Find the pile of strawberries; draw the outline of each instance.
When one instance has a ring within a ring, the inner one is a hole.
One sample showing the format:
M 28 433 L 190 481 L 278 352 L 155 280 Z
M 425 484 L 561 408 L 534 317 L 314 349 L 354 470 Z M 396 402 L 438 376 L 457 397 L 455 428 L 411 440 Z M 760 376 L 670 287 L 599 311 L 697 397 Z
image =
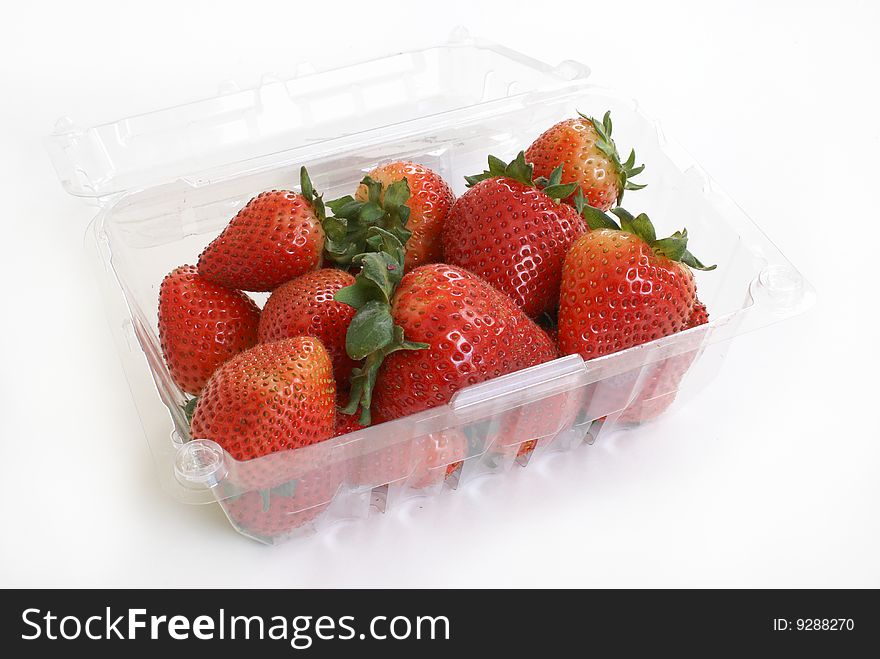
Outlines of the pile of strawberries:
M 197 266 L 180 266 L 165 277 L 159 292 L 159 332 L 163 354 L 174 381 L 190 395 L 191 437 L 213 439 L 239 462 L 306 446 L 370 425 L 389 421 L 446 403 L 461 388 L 574 353 L 590 360 L 705 323 L 709 315 L 698 299 L 692 269 L 708 269 L 688 251 L 686 230 L 659 239 L 647 214 L 634 215 L 619 207 L 625 191 L 643 188 L 631 180 L 645 168 L 635 165 L 634 151 L 622 161 L 613 140 L 609 113 L 601 121 L 581 115 L 552 126 L 508 164 L 490 155 L 488 171 L 466 178 L 469 189 L 458 200 L 440 175 L 414 162 L 380 164 L 365 177 L 353 195 L 324 203 L 302 167 L 299 193 L 273 190 L 255 196 L 200 255 Z M 239 495 L 240 521 L 255 533 L 270 535 L 304 521 L 302 509 L 285 481 Z M 654 398 L 652 390 L 674 391 L 689 362 L 657 369 L 625 414 L 631 423 L 653 418 L 671 402 L 671 396 Z M 452 463 L 466 451 L 466 439 L 455 432 L 432 438 L 423 462 L 427 469 Z M 271 291 L 262 311 L 243 291 Z M 308 502 L 317 509 L 333 495 L 323 490 Z

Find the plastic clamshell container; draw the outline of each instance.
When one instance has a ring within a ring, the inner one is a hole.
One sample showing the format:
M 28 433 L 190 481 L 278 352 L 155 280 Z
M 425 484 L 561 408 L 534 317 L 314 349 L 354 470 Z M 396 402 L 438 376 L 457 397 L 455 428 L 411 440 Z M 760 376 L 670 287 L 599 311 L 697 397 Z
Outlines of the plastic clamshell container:
M 814 291 L 787 259 L 682 150 L 667 139 L 632 100 L 590 83 L 588 67 L 567 60 L 554 68 L 507 49 L 465 37 L 448 44 L 294 78 L 84 129 L 62 119 L 47 144 L 63 186 L 70 194 L 96 199 L 100 209 L 89 229 L 110 320 L 129 383 L 164 488 L 185 503 L 219 502 L 237 531 L 267 544 L 386 508 L 404 497 L 428 494 L 538 459 L 544 453 L 589 444 L 618 429 L 635 427 L 705 386 L 717 371 L 731 337 L 802 312 L 812 304 Z M 639 180 L 649 187 L 632 195 L 628 207 L 649 212 L 661 233 L 687 226 L 705 262 L 719 264 L 715 272 L 696 274 L 700 298 L 711 312 L 708 324 L 585 363 L 577 354 L 463 389 L 444 406 L 302 448 L 239 463 L 209 439 L 191 438 L 181 407 L 187 398 L 172 381 L 161 356 L 157 328 L 158 287 L 166 272 L 193 261 L 250 198 L 267 189 L 297 189 L 299 166 L 306 164 L 316 187 L 328 199 L 352 193 L 363 174 L 382 161 L 410 158 L 437 171 L 461 194 L 465 175 L 483 170 L 488 153 L 511 158 L 546 128 L 578 111 L 595 115 L 612 110 L 617 141 L 649 165 Z

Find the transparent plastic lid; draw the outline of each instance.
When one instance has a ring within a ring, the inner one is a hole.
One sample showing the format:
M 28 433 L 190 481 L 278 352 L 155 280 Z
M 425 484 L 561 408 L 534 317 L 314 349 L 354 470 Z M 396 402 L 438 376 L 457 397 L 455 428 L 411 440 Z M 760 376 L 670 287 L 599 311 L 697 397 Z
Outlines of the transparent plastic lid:
M 258 87 L 241 91 L 233 84 L 224 84 L 216 97 L 83 128 L 67 117 L 58 120 L 47 147 L 63 187 L 74 196 L 97 198 L 180 179 L 197 186 L 243 170 L 256 171 L 263 163 L 276 167 L 287 152 L 297 149 L 300 159 L 310 151 L 324 155 L 345 149 L 355 140 L 360 147 L 419 132 L 424 122 L 455 122 L 464 111 L 470 121 L 484 114 L 496 114 L 505 103 L 536 103 L 558 92 L 569 92 L 584 84 L 590 69 L 570 60 L 553 67 L 515 53 L 520 66 L 513 71 L 509 65 L 511 50 L 470 38 L 458 31 L 449 44 L 324 71 L 317 70 L 286 80 L 265 79 Z

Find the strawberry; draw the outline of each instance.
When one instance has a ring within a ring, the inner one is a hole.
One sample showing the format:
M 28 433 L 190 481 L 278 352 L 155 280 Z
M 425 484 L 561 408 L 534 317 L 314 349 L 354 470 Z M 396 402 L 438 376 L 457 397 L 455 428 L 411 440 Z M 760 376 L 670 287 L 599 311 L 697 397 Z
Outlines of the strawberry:
M 344 481 L 344 467 L 318 445 L 297 450 L 271 454 L 260 459 L 236 465 L 237 469 L 221 484 L 223 488 L 221 504 L 230 520 L 241 532 L 265 541 L 272 542 L 315 519 L 328 507 Z
M 611 137 L 612 127 L 610 112 L 606 112 L 602 122 L 579 113 L 579 117 L 562 121 L 554 125 L 537 138 L 525 153 L 526 160 L 533 163 L 536 176 L 549 177 L 557 167 L 562 166 L 562 179 L 576 182 L 590 205 L 604 211 L 621 202 L 625 190 L 637 190 L 646 186 L 633 183 L 631 179 L 645 169 L 643 165 L 635 166 L 635 154 L 632 150 L 626 161 L 621 162 L 615 143 Z
M 455 472 L 468 455 L 468 443 L 467 438 L 462 431 L 455 429 L 448 429 L 440 432 L 432 433 L 426 437 L 423 446 L 424 459 L 417 470 L 415 475 L 410 481 L 410 486 L 419 489 L 428 487 L 442 482 Z
M 622 423 L 642 423 L 656 418 L 674 402 L 680 383 L 698 354 L 698 350 L 692 350 L 647 366 L 646 373 L 642 374 L 642 384 L 635 398 L 621 414 L 618 420 Z M 708 322 L 708 313 L 705 305 L 697 301 L 688 321 L 683 329 L 690 329 Z
M 497 424 L 497 431 L 493 434 L 494 442 L 492 453 L 498 455 L 514 455 L 518 458 L 522 458 L 530 454 L 536 447 L 539 441 L 557 433 L 568 416 L 565 408 L 566 396 L 554 396 L 515 409 L 505 414 Z M 558 356 L 557 331 L 555 327 L 538 326 L 545 333 L 553 348 L 553 357 Z
M 369 173 L 368 178 L 382 186 L 378 203 L 383 204 L 385 200 L 385 190 L 395 182 L 406 179 L 411 194 L 404 204 L 410 209 L 407 228 L 413 233 L 405 243 L 406 252 L 405 267 L 407 271 L 424 264 L 442 260 L 441 234 L 443 225 L 455 199 L 454 193 L 447 183 L 435 172 L 419 164 L 402 161 L 394 161 L 377 167 Z M 371 192 L 369 185 L 362 183 L 356 191 L 355 199 L 360 202 L 368 202 Z
M 269 343 L 259 344 L 229 360 L 212 375 L 196 405 L 191 424 L 191 437 L 212 439 L 236 460 L 222 486 L 222 505 L 230 519 L 242 532 L 268 541 L 312 520 L 325 509 L 342 483 L 344 471 L 337 461 L 328 460 L 317 444 L 333 435 L 335 420 L 335 389 L 330 358 L 320 341 L 311 337 L 293 337 Z
M 375 380 L 375 389 L 372 393 L 372 405 L 378 420 L 387 421 L 447 403 L 455 392 L 464 387 L 554 359 L 557 353 L 548 336 L 509 299 L 478 277 L 458 267 L 442 264 L 421 266 L 405 276 L 394 295 L 391 313 L 395 324 L 402 329 L 410 342 L 426 348 L 399 350 L 387 355 Z M 369 408 L 370 396 L 361 400 L 363 408 Z
M 196 395 L 200 392 L 216 368 L 236 354 L 256 344 L 260 312 L 255 303 L 243 293 L 212 283 L 200 275 L 194 266 L 186 265 L 173 270 L 161 283 L 159 294 L 158 326 L 161 349 L 173 380 L 185 392 Z
M 270 291 L 280 284 L 321 266 L 325 235 L 322 226 L 324 211 L 321 197 L 315 192 L 304 166 L 301 170 L 301 194 L 280 190 L 261 193 L 253 199 L 234 217 L 226 228 L 200 255 L 198 265 L 199 273 L 209 280 L 228 287 L 251 291 Z
M 353 484 L 374 487 L 407 479 L 408 485 L 415 489 L 420 489 L 441 483 L 458 468 L 467 456 L 468 444 L 466 436 L 458 429 L 448 429 L 407 441 L 394 443 L 372 450 L 365 446 L 366 453 L 357 457 L 351 477 Z
M 528 315 L 534 317 L 556 307 L 564 256 L 572 242 L 586 231 L 586 225 L 577 211 L 569 205 L 558 202 L 574 193 L 576 185 L 560 185 L 561 168 L 552 173 L 543 190 L 538 189 L 532 175 L 532 166 L 526 163 L 522 151 L 512 163 L 506 164 L 494 157 L 489 157 L 489 170 L 480 175 L 467 177 L 470 189 L 456 201 L 444 226 L 443 237 L 444 258 L 448 264 L 462 267 L 482 277 L 496 288 L 507 295 Z
M 705 305 L 697 299 L 692 312 L 691 315 L 684 329 L 690 329 L 697 326 L 708 323 L 709 319 L 708 311 Z
M 341 409 L 337 409 L 337 412 L 333 435 L 334 437 L 365 429 L 367 426 L 360 424 L 358 416 L 343 413 Z
M 636 217 L 619 208 L 614 211 L 621 221 L 620 225 L 600 211 L 587 206 L 584 210 L 591 230 L 575 242 L 566 257 L 563 272 L 559 313 L 559 347 L 562 354 L 579 353 L 585 359 L 592 359 L 650 341 L 680 331 L 688 326 L 697 303 L 695 282 L 690 268 L 710 270 L 716 266 L 706 267 L 687 250 L 687 230 L 658 241 L 651 220 L 644 213 Z
M 558 343 L 558 309 L 556 309 L 551 312 L 547 312 L 543 314 L 535 319 L 538 324 L 547 334 L 555 345 Z
M 354 284 L 355 278 L 349 273 L 335 269 L 320 269 L 305 274 L 278 287 L 272 293 L 264 306 L 259 325 L 259 342 L 267 342 L 295 336 L 312 336 L 318 338 L 327 350 L 334 365 L 334 374 L 339 388 L 347 388 L 350 375 L 355 363 L 346 353 L 345 340 L 346 332 L 356 310 L 348 305 L 335 301 L 333 295 L 342 288 Z
M 191 424 L 191 437 L 212 439 L 237 460 L 248 460 L 279 451 L 298 448 L 319 442 L 333 435 L 335 416 L 335 389 L 330 358 L 320 341 L 311 337 L 296 337 L 259 345 L 235 356 L 215 371 L 204 388 L 196 406 Z

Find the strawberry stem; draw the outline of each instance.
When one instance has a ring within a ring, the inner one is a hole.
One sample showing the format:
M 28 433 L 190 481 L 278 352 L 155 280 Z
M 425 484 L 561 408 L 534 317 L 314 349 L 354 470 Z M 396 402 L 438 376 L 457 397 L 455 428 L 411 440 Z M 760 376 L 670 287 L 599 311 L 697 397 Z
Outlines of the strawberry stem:
M 387 355 L 400 350 L 416 350 L 428 348 L 428 344 L 406 341 L 402 328 L 394 323 L 392 312 L 392 299 L 396 289 L 403 277 L 405 253 L 404 244 L 390 231 L 374 226 L 366 232 L 364 242 L 372 251 L 361 253 L 353 257 L 352 263 L 361 267 L 354 284 L 339 290 L 333 298 L 358 310 L 349 325 L 346 336 L 346 351 L 353 360 L 364 360 L 363 366 L 353 369 L 351 379 L 351 392 L 348 405 L 340 411 L 350 415 L 361 409 L 360 424 L 366 426 L 371 423 L 370 409 L 373 391 L 380 366 Z
M 192 420 L 198 401 L 198 397 L 194 397 L 187 400 L 184 405 L 180 406 L 184 414 L 187 424 L 191 424 Z

